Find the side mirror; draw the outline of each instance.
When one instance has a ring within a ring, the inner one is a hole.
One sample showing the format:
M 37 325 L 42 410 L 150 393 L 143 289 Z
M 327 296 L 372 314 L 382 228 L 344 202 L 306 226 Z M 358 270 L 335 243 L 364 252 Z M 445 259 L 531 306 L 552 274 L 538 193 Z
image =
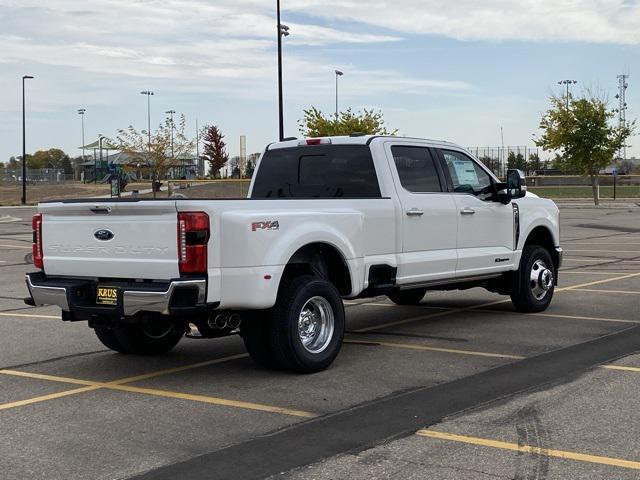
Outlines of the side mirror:
M 516 169 L 511 169 L 507 171 L 507 193 L 509 197 L 513 199 L 517 198 L 521 198 L 525 196 L 527 192 L 526 182 L 524 173 L 520 170 Z

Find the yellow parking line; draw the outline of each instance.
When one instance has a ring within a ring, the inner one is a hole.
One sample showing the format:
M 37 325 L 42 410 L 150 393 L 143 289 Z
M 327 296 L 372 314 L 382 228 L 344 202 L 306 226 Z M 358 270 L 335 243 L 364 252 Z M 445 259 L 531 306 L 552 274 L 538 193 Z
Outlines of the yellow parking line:
M 124 384 L 173 373 L 241 358 L 247 357 L 247 354 L 241 354 L 203 362 L 182 367 L 178 367 L 136 376 L 121 379 L 110 382 L 97 382 L 74 378 L 5 369 L 0 370 L 0 374 L 28 378 L 80 385 L 85 387 L 4 404 L 0 404 L 0 410 L 23 406 L 94 390 L 102 389 L 115 390 L 192 401 L 244 409 L 255 410 L 307 418 L 314 418 L 316 414 L 309 412 L 263 404 L 254 403 L 209 396 L 184 393 L 150 388 L 138 387 Z
M 32 318 L 53 319 L 59 320 L 62 318 L 59 316 L 42 315 L 30 314 L 12 313 L 0 312 L 0 316 L 9 317 L 23 317 Z
M 55 393 L 32 398 L 28 399 L 0 404 L 0 410 L 5 410 L 51 400 L 68 396 L 100 389 L 102 387 L 94 386 L 84 387 Z
M 596 272 L 592 271 L 574 270 L 566 270 L 563 268 L 561 268 L 562 275 L 568 274 L 591 275 L 617 275 L 621 273 L 620 271 L 606 271 Z M 569 267 L 572 268 L 577 268 L 575 267 Z
M 407 349 L 437 352 L 486 357 L 499 358 L 520 359 L 524 359 L 525 357 L 517 355 L 504 354 L 455 349 L 434 347 L 416 344 L 405 344 L 375 341 L 364 341 L 347 339 L 343 343 L 352 344 L 356 344 L 369 345 L 373 344 L 387 347 Z
M 557 292 L 571 290 L 597 285 L 608 283 L 612 282 L 640 276 L 640 272 L 634 273 L 623 275 L 616 277 L 604 279 L 586 283 L 574 285 L 566 287 L 554 289 Z
M 208 396 L 183 393 L 155 389 L 113 384 L 106 384 L 108 389 L 171 398 L 205 403 L 238 408 L 252 410 L 260 411 L 307 418 L 313 418 L 317 416 L 316 414 L 309 412 L 267 405 Z
M 570 248 L 572 249 L 568 249 L 569 254 L 571 254 L 571 252 L 586 252 L 607 253 L 631 253 L 640 254 L 640 251 L 636 250 L 608 250 L 586 249 L 578 249 Z
M 208 361 L 201 362 L 184 366 L 171 368 L 121 379 L 110 382 L 108 382 L 109 384 L 118 385 L 135 382 L 157 377 L 190 370 L 203 367 L 222 363 L 234 360 L 248 357 L 248 354 L 240 354 L 228 356 Z
M 640 373 L 640 368 L 636 367 L 623 366 L 615 365 L 605 365 L 601 367 L 603 368 L 613 370 L 627 371 L 631 372 Z
M 603 290 L 593 289 L 576 288 L 571 290 L 574 291 L 586 292 L 601 293 L 607 293 L 628 294 L 632 294 L 639 295 L 640 291 L 634 291 L 612 290 Z
M 632 469 L 640 469 L 640 462 L 622 459 L 559 450 L 542 448 L 529 445 L 525 445 L 475 437 L 447 433 L 424 429 L 417 432 L 417 435 L 440 440 L 450 441 L 523 453 L 527 453 L 544 456 L 565 459 L 611 466 Z
M 617 323 L 637 324 L 640 323 L 640 320 L 636 321 L 632 320 L 618 319 L 599 317 L 581 316 L 568 315 L 564 315 L 549 313 L 529 313 L 525 315 L 532 316 L 538 316 L 543 317 L 558 318 L 580 320 L 599 321 Z

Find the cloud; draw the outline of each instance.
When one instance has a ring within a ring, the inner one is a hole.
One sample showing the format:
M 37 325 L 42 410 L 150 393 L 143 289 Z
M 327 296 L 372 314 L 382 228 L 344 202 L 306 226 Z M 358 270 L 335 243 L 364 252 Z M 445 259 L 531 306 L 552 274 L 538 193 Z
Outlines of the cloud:
M 433 34 L 461 40 L 517 40 L 542 42 L 555 41 L 572 41 L 598 43 L 640 44 L 640 3 L 636 0 L 409 0 L 368 0 L 365 9 L 359 0 L 289 0 L 286 5 L 289 10 L 336 20 L 350 20 L 407 34 Z

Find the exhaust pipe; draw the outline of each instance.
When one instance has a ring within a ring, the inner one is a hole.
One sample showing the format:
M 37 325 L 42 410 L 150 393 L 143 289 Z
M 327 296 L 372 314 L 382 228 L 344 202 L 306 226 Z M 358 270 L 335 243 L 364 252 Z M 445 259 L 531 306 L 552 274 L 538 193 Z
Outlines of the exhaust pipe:
M 210 317 L 207 321 L 208 326 L 213 329 L 224 329 L 227 325 L 227 319 L 226 315 L 222 314 L 219 314 L 214 317 Z
M 235 329 L 239 328 L 242 320 L 241 316 L 237 313 L 233 313 L 231 314 L 230 314 L 227 320 L 227 326 L 231 328 L 231 329 Z

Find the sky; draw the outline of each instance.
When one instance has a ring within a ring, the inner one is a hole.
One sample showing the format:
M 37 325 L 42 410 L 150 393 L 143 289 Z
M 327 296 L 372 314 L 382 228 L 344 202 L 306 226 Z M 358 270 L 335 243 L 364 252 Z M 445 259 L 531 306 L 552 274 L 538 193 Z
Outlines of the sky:
M 575 94 L 587 89 L 607 97 L 614 107 L 618 74 L 629 74 L 627 119 L 640 116 L 640 0 L 283 0 L 281 21 L 289 26 L 291 35 L 283 39 L 285 136 L 299 136 L 298 122 L 304 109 L 314 105 L 329 114 L 335 110 L 335 68 L 344 72 L 339 85 L 339 108 L 370 108 L 383 111 L 388 126 L 403 135 L 446 140 L 466 146 L 499 146 L 503 127 L 505 145 L 533 146 L 532 137 L 552 94 L 560 94 L 559 79 L 576 79 Z M 195 122 L 218 125 L 226 136 L 231 156 L 239 153 L 239 135 L 246 135 L 248 152 L 260 151 L 278 136 L 275 0 L 0 0 L 0 162 L 21 154 L 21 76 L 27 74 L 36 78 L 27 81 L 27 153 L 57 146 L 73 156 L 81 154 L 81 121 L 76 109 L 85 108 L 85 137 L 88 144 L 100 134 L 113 138 L 121 127 L 147 128 L 147 100 L 139 91 L 154 90 L 151 100 L 152 126 L 160 124 L 170 109 L 186 116 L 188 128 L 195 135 Z M 632 137 L 628 155 L 640 156 L 640 136 Z

